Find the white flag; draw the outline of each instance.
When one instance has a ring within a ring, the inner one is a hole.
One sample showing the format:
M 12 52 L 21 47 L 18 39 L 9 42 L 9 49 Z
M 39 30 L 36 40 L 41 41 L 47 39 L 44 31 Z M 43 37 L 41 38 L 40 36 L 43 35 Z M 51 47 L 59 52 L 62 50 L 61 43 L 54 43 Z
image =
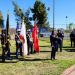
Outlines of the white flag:
M 26 24 L 25 26 L 24 21 L 23 19 L 21 30 L 20 34 L 20 38 L 23 44 L 22 46 L 23 50 L 23 54 L 24 56 L 27 55 L 27 45 L 26 32 Z

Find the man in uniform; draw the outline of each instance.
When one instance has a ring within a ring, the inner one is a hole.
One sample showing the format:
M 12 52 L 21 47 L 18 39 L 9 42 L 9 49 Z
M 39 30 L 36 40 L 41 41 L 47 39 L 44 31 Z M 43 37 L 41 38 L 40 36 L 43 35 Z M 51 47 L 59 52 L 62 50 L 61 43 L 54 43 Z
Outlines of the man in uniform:
M 16 58 L 18 58 L 19 52 L 20 49 L 20 54 L 22 57 L 22 42 L 20 40 L 20 28 L 19 30 L 18 28 L 17 33 L 15 36 L 16 46 Z
M 5 32 L 4 34 L 5 30 L 3 28 L 2 30 L 1 39 L 2 51 L 2 62 L 6 61 L 5 60 Z
M 8 59 L 12 59 L 10 57 L 10 49 L 11 43 L 10 45 L 9 36 L 7 39 L 6 45 L 5 43 L 7 54 Z
M 62 46 L 63 36 L 60 30 L 59 29 L 57 34 L 58 38 L 58 45 L 60 49 L 60 52 L 62 52 Z
M 33 52 L 33 42 L 32 37 L 29 29 L 28 32 L 26 36 L 27 37 L 27 41 L 28 51 L 28 56 L 30 53 L 30 48 L 31 50 L 31 55 Z

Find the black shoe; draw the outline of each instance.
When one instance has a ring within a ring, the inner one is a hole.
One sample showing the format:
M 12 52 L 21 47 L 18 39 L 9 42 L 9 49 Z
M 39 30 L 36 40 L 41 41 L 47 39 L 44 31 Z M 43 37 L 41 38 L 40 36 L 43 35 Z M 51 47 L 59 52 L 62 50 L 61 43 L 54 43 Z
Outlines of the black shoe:
M 16 56 L 16 59 L 18 59 L 18 56 Z
M 58 60 L 54 58 L 52 58 L 55 60 Z

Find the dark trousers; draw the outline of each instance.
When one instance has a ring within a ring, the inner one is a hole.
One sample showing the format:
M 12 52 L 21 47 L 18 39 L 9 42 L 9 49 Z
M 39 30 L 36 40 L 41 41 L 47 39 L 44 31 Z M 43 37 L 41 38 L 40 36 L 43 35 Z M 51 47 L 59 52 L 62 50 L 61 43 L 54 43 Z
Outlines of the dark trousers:
M 59 41 L 58 43 L 59 49 L 60 47 L 60 52 L 62 52 L 62 41 Z
M 10 57 L 10 48 L 5 48 L 9 51 L 7 51 L 7 56 Z
M 71 47 L 73 47 L 74 40 L 72 39 L 70 39 L 71 43 Z
M 6 61 L 5 60 L 5 47 L 2 47 L 2 62 Z
M 56 48 L 52 47 L 51 55 L 51 59 L 55 59 L 56 53 Z
M 22 45 L 20 44 L 16 46 L 16 55 L 17 59 L 20 51 L 20 56 L 22 56 Z
M 31 54 L 33 53 L 33 42 L 30 42 Z
M 33 42 L 29 42 L 27 43 L 28 47 L 28 56 L 31 52 L 32 55 L 33 51 Z
M 75 38 L 74 40 L 74 48 L 75 46 Z

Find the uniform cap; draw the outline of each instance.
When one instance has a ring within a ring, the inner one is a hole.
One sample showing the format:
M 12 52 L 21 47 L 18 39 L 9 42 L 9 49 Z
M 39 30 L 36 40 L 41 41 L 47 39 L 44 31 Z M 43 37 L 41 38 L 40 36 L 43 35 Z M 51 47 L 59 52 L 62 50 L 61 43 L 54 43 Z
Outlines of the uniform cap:
M 17 31 L 22 31 L 19 29 L 17 29 Z

